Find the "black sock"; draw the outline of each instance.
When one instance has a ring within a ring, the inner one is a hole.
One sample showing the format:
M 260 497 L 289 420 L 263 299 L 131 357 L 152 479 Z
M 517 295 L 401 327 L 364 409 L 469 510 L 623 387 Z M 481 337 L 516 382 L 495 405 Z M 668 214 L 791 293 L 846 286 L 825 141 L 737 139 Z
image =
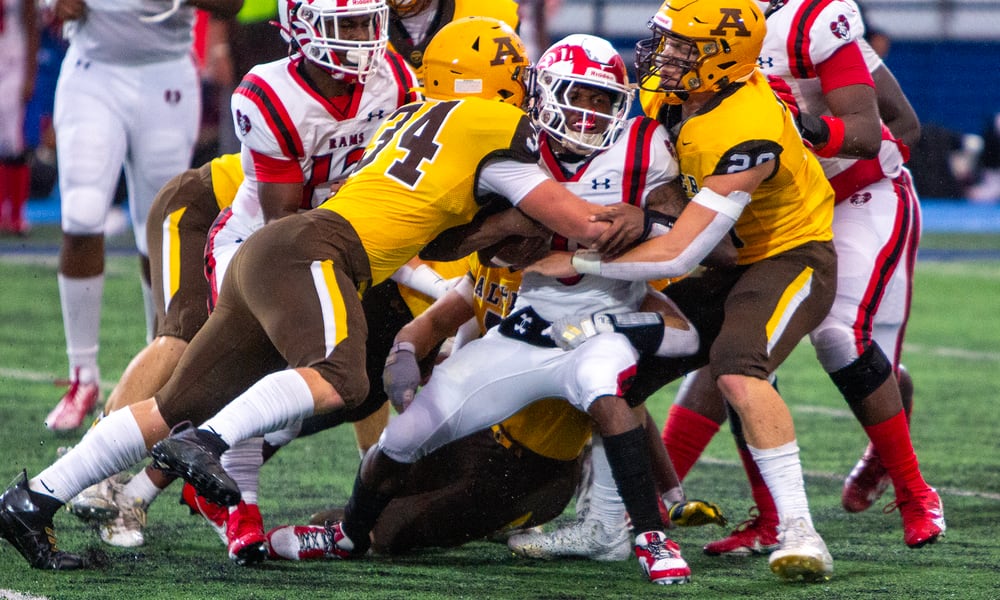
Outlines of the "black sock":
M 663 526 L 656 497 L 656 492 L 651 470 L 651 463 L 644 430 L 641 426 L 624 433 L 603 437 L 606 454 L 620 495 L 629 514 L 634 529 L 637 533 L 662 530 Z
M 355 481 L 352 493 L 345 507 L 344 519 L 342 524 L 344 533 L 351 539 L 355 546 L 355 552 L 360 553 L 366 551 L 370 544 L 370 534 L 378 518 L 392 499 L 392 496 L 380 494 L 375 490 L 364 485 L 359 471 Z

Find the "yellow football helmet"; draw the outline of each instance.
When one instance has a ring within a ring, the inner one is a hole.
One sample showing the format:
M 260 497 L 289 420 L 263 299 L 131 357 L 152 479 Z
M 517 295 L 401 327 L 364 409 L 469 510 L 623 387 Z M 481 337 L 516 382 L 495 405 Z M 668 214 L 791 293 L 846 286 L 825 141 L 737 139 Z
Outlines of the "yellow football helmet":
M 526 99 L 525 73 L 529 63 L 525 46 L 514 30 L 506 23 L 492 18 L 472 16 L 454 20 L 437 32 L 428 44 L 419 75 L 424 83 L 423 91 L 428 98 L 448 100 L 475 97 L 498 100 L 520 107 L 524 106 Z
M 765 19 L 757 3 L 752 0 L 666 0 L 648 23 L 654 37 L 639 41 L 636 47 L 636 65 L 640 87 L 644 90 L 666 92 L 666 103 L 678 104 L 686 100 L 690 93 L 719 91 L 732 83 L 748 77 L 755 69 L 766 32 Z

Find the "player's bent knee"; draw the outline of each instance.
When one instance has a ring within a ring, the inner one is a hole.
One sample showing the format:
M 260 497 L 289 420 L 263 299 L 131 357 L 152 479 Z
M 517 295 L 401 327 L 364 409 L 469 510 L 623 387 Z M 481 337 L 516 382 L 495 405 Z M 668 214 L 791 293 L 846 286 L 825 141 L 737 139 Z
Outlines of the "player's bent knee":
M 892 374 L 892 364 L 878 345 L 873 342 L 869 348 L 856 360 L 847 366 L 830 374 L 831 379 L 851 406 L 859 404 L 883 384 Z
M 857 358 L 857 348 L 858 341 L 850 327 L 836 323 L 825 322 L 810 334 L 810 339 L 812 343 L 818 360 L 827 373 L 835 372 L 853 363 Z

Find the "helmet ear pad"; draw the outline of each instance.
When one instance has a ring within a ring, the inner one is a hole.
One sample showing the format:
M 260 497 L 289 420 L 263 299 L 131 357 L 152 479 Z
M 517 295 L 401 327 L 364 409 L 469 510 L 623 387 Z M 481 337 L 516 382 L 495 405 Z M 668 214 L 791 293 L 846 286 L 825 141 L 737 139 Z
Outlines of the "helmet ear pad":
M 427 45 L 419 74 L 424 83 L 424 94 L 430 98 L 446 100 L 473 97 L 495 100 L 523 107 L 528 96 L 524 79 L 529 62 L 523 41 L 508 24 L 493 18 L 473 16 L 454 20 L 437 32 Z

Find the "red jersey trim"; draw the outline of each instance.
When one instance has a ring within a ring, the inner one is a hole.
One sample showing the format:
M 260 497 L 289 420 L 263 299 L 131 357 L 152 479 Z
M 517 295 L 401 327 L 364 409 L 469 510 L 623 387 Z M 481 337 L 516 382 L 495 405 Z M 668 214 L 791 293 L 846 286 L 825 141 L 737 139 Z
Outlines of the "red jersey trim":
M 283 154 L 292 159 L 296 159 L 304 155 L 303 145 L 293 121 L 278 96 L 268 83 L 255 74 L 248 74 L 241 82 L 235 92 L 247 98 L 257 106 L 275 137 Z
M 836 89 L 852 85 L 866 85 L 874 88 L 875 84 L 861 51 L 857 43 L 852 43 L 840 48 L 826 60 L 816 67 L 816 73 L 820 80 L 822 90 L 824 94 Z
M 623 174 L 622 202 L 636 206 L 641 205 L 647 181 L 647 174 L 650 166 L 652 139 L 657 125 L 656 121 L 646 118 L 640 118 L 630 127 L 628 145 Z
M 273 157 L 251 150 L 251 154 L 253 161 L 257 181 L 263 183 L 303 183 L 304 177 L 301 166 L 298 161 L 290 159 L 281 159 Z

